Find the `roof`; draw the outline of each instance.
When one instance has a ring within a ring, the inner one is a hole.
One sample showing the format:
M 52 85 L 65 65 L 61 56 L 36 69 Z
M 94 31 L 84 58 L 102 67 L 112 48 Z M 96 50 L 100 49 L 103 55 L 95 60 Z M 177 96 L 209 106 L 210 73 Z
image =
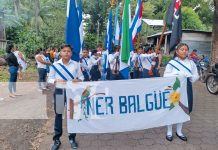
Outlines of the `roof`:
M 187 29 L 183 29 L 182 32 L 189 33 L 204 33 L 209 34 L 213 32 L 210 31 L 205 31 L 197 30 Z M 147 37 L 148 38 L 157 37 L 161 35 L 163 33 L 161 32 L 154 34 Z M 164 33 L 164 35 L 168 35 L 172 33 L 172 31 L 168 31 Z
M 158 20 L 146 19 L 142 19 L 144 22 L 150 26 L 163 26 L 164 22 L 163 24 L 163 20 Z

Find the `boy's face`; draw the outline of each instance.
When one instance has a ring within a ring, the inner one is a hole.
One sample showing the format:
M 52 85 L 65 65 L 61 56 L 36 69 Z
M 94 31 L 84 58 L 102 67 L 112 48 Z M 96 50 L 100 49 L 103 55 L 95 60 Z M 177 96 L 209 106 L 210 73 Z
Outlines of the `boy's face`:
M 64 47 L 61 51 L 61 58 L 64 59 L 68 60 L 71 59 L 72 56 L 72 52 L 70 48 L 68 47 Z
M 143 49 L 141 48 L 140 47 L 137 51 L 137 53 L 142 54 L 143 53 Z
M 83 52 L 83 57 L 88 57 L 89 53 L 87 50 L 83 50 L 82 54 Z

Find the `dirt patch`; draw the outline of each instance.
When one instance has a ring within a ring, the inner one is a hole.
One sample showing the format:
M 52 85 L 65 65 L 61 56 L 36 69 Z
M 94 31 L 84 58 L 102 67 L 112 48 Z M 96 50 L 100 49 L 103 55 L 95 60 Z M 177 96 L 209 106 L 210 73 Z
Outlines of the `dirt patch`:
M 38 149 L 43 138 L 47 133 L 48 127 L 50 127 L 51 121 L 52 116 L 53 118 L 53 105 L 51 100 L 52 96 L 52 90 L 48 91 L 42 93 L 46 94 L 48 103 L 47 110 L 47 114 L 49 118 L 48 120 L 41 120 L 37 119 L 33 120 L 0 120 L 0 150 L 38 150 Z

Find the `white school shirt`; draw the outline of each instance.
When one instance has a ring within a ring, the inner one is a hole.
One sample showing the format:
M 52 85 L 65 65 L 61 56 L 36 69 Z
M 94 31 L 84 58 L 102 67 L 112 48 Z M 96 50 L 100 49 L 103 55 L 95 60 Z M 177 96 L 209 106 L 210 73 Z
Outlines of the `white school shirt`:
M 81 61 L 80 65 L 83 71 L 88 71 L 89 73 L 90 68 L 89 67 L 89 63 L 90 59 L 87 57 L 83 57 L 82 59 L 81 57 Z
M 193 61 L 187 58 L 183 60 L 182 60 L 177 57 L 176 56 L 175 60 L 171 60 L 167 65 L 164 73 L 164 77 L 177 76 L 182 76 L 189 77 L 191 82 L 194 82 L 198 80 L 199 78 L 199 76 L 196 65 Z M 187 67 L 191 72 L 191 73 L 186 69 L 184 68 Z M 182 64 L 181 66 L 178 62 L 180 62 Z M 183 64 L 185 66 L 182 66 Z M 177 62 L 175 61 L 179 61 Z
M 36 59 L 37 57 L 41 57 L 44 61 L 46 61 L 46 57 L 42 54 L 37 54 L 35 57 L 37 63 L 37 68 L 41 68 L 46 69 L 46 64 L 44 64 L 40 62 Z
M 80 63 L 76 62 L 77 61 L 70 60 L 68 64 L 66 65 L 63 64 L 62 59 L 59 60 L 53 64 L 57 69 L 59 69 L 60 72 L 64 74 L 63 75 L 67 73 L 63 70 L 64 69 L 60 67 L 59 63 L 65 66 L 68 71 L 73 75 L 74 79 L 77 79 L 84 80 L 84 77 L 81 71 L 80 67 Z M 63 80 L 63 78 L 56 72 L 52 66 L 50 66 L 50 71 L 48 77 L 48 83 L 50 83 L 54 84 L 54 83 L 56 79 L 60 80 Z M 65 76 L 69 81 L 72 80 L 70 77 L 66 76 Z
M 88 64 L 89 68 L 91 69 L 93 65 L 97 65 L 97 63 L 101 60 L 101 56 L 100 58 L 95 57 L 97 56 L 92 55 L 90 58 L 90 60 Z
M 109 54 L 109 56 L 108 56 L 108 60 L 110 64 L 110 68 L 111 70 L 115 70 L 115 67 L 116 67 L 116 58 L 119 57 L 119 52 L 116 52 L 117 53 Z M 118 67 L 117 70 L 119 70 L 119 62 L 118 62 L 117 68 Z M 118 58 L 119 59 L 119 58 Z M 118 61 L 119 61 L 119 60 Z
M 136 53 L 134 53 L 132 59 L 133 64 L 135 64 L 137 59 L 138 59 L 138 63 L 141 63 L 143 68 L 149 70 L 150 70 L 153 64 L 152 65 L 152 60 L 151 61 L 150 63 L 149 59 L 152 59 L 158 55 L 155 54 L 157 53 L 145 54 L 140 54 L 140 55 Z

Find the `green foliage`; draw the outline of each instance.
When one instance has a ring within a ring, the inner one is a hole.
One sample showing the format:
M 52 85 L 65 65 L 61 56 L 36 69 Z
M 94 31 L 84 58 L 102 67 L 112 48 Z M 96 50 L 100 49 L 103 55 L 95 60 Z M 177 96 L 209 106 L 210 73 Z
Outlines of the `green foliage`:
M 40 47 L 59 47 L 64 41 L 65 28 L 66 12 L 67 0 L 19 0 L 18 3 L 14 3 L 14 0 L 0 0 L 0 10 L 4 10 L 3 22 L 6 27 L 7 40 L 12 41 L 18 45 L 21 50 L 29 56 L 32 55 L 35 50 Z M 109 10 L 111 7 L 113 10 L 113 20 L 114 22 L 115 3 L 120 4 L 119 15 L 119 22 L 121 22 L 122 10 L 121 2 L 124 0 L 83 0 L 83 14 L 90 14 L 90 18 L 84 20 L 86 25 L 84 29 L 85 31 L 85 47 L 92 49 L 96 47 L 98 22 L 99 20 L 99 27 L 100 41 L 103 41 L 105 33 Z M 183 20 L 183 28 L 202 30 L 211 30 L 212 26 L 213 11 L 213 0 L 191 0 L 182 2 Z M 143 11 L 143 18 L 154 19 L 163 19 L 167 10 L 171 0 L 148 0 L 144 2 Z M 159 31 L 159 29 L 150 28 L 145 25 L 143 25 L 140 35 L 141 37 L 141 41 L 146 41 L 147 36 Z M 134 15 L 137 2 L 137 0 L 131 0 L 131 14 Z M 162 59 L 164 66 L 168 61 L 168 57 Z
M 89 33 L 85 34 L 84 40 L 85 46 L 84 44 L 85 48 L 91 49 L 95 49 L 96 47 L 96 41 L 97 43 L 96 39 L 96 35 L 94 34 Z
M 172 56 L 170 55 L 163 55 L 162 58 L 162 65 L 165 66 L 169 63 L 168 62 L 172 59 Z
M 22 29 L 23 30 L 18 31 L 18 35 L 16 41 L 17 41 L 16 43 L 20 50 L 24 52 L 25 52 L 26 56 L 29 57 L 30 57 L 35 53 L 36 49 L 37 49 L 44 46 L 43 44 L 43 40 L 42 37 L 37 35 L 36 32 L 32 31 L 33 30 L 29 27 L 26 27 Z
M 191 7 L 183 7 L 182 9 L 183 19 L 182 26 L 183 24 L 183 29 L 192 29 L 201 30 L 205 29 L 205 26 L 203 25 L 201 20 L 200 19 L 200 18 L 197 13 L 195 13 Z
M 0 48 L 0 57 L 4 56 L 5 54 L 5 50 Z

